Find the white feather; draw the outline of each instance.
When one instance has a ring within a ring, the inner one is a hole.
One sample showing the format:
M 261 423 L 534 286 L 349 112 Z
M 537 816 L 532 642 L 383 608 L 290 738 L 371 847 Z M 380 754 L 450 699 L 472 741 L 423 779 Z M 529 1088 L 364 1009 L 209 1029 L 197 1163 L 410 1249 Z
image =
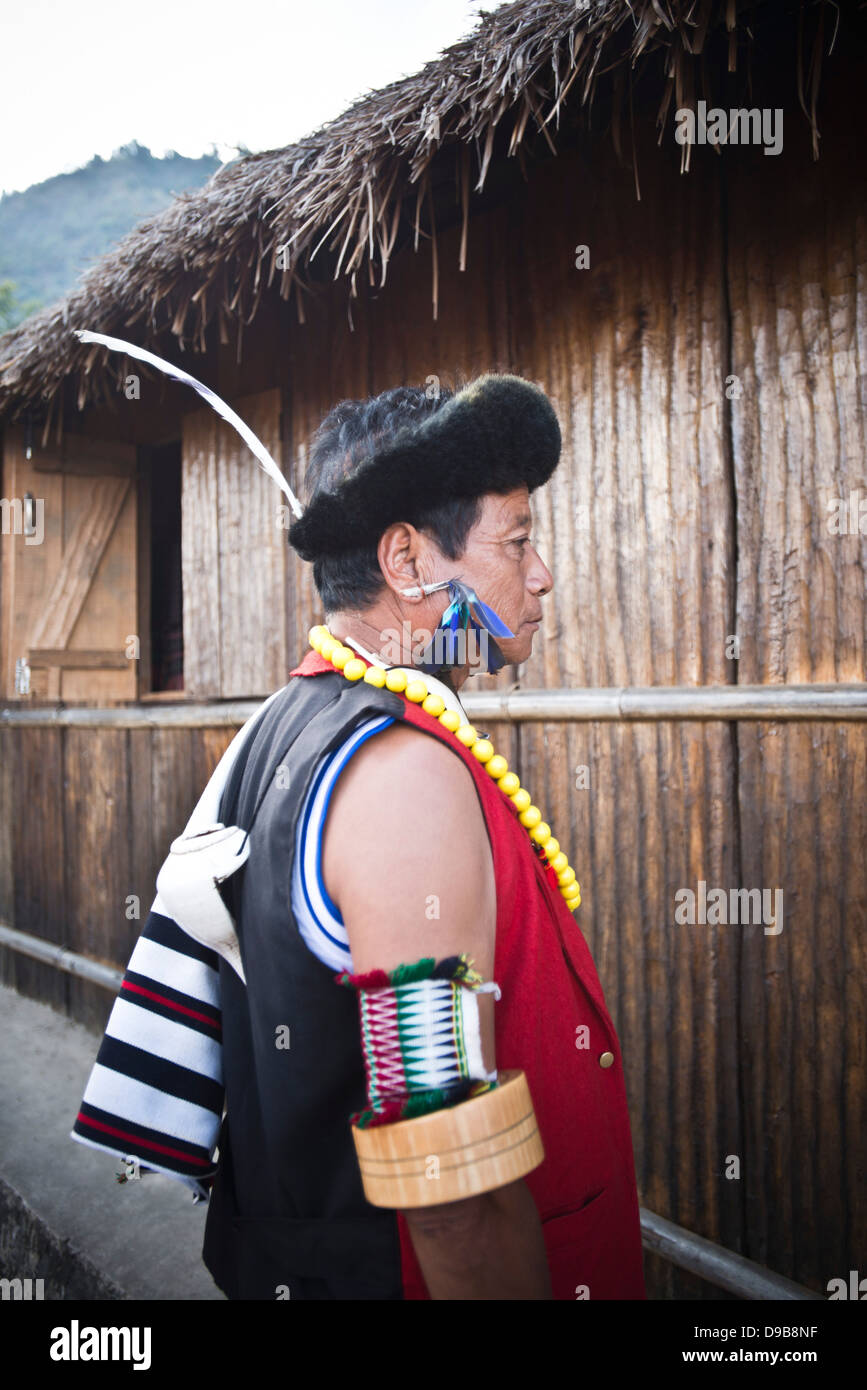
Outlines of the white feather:
M 296 517 L 302 516 L 302 508 L 281 470 L 260 440 L 244 422 L 215 392 L 182 369 L 143 348 L 120 339 L 87 330 L 73 330 L 78 338 L 83 342 L 99 343 L 113 351 L 118 351 L 149 364 L 176 381 L 190 386 L 225 420 L 236 430 L 251 450 L 262 467 L 278 485 L 287 497 Z

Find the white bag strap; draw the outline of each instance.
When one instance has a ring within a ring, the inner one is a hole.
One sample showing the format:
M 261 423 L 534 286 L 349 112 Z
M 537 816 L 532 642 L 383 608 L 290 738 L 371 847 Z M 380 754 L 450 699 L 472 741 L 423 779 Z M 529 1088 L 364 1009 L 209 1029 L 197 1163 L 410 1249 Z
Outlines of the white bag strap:
M 181 836 L 175 839 L 157 877 L 157 894 L 151 910 L 170 918 L 192 937 L 224 958 L 246 984 L 235 925 L 217 886 L 243 866 L 251 852 L 247 832 L 238 826 L 226 826 L 216 820 L 223 791 L 235 760 L 267 709 L 282 691 L 277 691 L 267 699 L 232 739 L 205 788 Z
M 242 980 L 246 984 L 235 925 L 217 886 L 240 868 L 249 857 L 250 847 L 247 832 L 238 827 L 218 824 L 207 830 L 201 830 L 190 836 L 186 834 L 175 840 L 157 878 L 157 892 L 171 918 L 188 934 L 226 959 Z

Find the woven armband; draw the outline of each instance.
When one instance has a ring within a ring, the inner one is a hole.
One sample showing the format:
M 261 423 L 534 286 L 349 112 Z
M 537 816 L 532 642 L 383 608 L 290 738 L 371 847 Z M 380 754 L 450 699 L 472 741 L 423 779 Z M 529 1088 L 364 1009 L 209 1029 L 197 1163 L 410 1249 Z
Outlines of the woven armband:
M 453 1202 L 505 1185 L 525 1175 L 545 1159 L 526 1078 L 523 1071 L 486 1072 L 482 1061 L 477 998 L 479 992 L 499 991 L 495 984 L 484 984 L 465 954 L 439 962 L 429 959 L 391 971 L 337 976 L 339 982 L 358 990 L 369 1107 L 350 1118 L 365 1196 L 372 1205 L 389 1208 L 413 1208 Z
M 368 1108 L 350 1117 L 353 1124 L 365 1128 L 412 1118 L 455 1104 L 475 1094 L 480 1094 L 498 1084 L 496 1071 L 486 1072 L 482 1058 L 477 993 L 488 992 L 500 993 L 495 983 L 484 984 L 466 954 L 437 961 L 426 957 L 413 965 L 355 975 L 341 973 L 337 983 L 357 989 L 359 997 L 362 1047 L 366 1069 Z

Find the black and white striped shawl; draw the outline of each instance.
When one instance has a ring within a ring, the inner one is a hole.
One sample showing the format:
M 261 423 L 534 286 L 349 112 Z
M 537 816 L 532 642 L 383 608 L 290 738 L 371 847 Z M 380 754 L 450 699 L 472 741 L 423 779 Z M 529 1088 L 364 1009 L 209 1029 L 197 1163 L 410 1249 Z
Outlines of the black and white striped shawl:
M 215 1152 L 225 1099 L 221 1030 L 221 1008 L 218 954 L 195 940 L 172 919 L 157 895 L 127 966 L 70 1136 L 73 1140 L 128 1160 L 136 1159 L 141 1168 L 161 1172 L 190 1186 L 198 1199 L 206 1197 L 216 1171 Z M 267 708 L 280 692 L 270 697 L 234 737 L 215 770 L 185 828 L 185 836 L 218 822 L 220 798 L 235 758 Z

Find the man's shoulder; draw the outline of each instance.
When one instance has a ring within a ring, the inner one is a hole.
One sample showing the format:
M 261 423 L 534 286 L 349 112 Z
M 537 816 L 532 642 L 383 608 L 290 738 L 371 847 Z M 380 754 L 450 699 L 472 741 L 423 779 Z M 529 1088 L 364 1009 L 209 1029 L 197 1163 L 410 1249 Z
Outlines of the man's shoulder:
M 397 781 L 404 785 L 422 783 L 434 773 L 437 779 L 472 788 L 472 777 L 457 748 L 451 748 L 445 740 L 405 720 L 398 718 L 384 728 L 356 756 L 363 759 L 366 753 L 366 774 L 390 783 Z
M 329 809 L 329 817 L 342 822 L 344 829 L 372 815 L 384 831 L 394 835 L 424 823 L 429 826 L 446 819 L 468 829 L 480 820 L 480 805 L 472 774 L 458 752 L 437 736 L 427 733 L 407 721 L 396 719 L 363 744 L 345 766 L 336 784 Z
M 347 925 L 351 919 L 357 932 L 366 914 L 383 910 L 387 919 L 413 912 L 419 903 L 420 885 L 426 885 L 425 894 L 437 894 L 457 918 L 468 903 L 488 920 L 495 913 L 492 863 L 485 814 L 471 770 L 445 741 L 405 721 L 397 720 L 366 743 L 349 761 L 332 792 L 324 835 L 322 869 L 325 886 Z

